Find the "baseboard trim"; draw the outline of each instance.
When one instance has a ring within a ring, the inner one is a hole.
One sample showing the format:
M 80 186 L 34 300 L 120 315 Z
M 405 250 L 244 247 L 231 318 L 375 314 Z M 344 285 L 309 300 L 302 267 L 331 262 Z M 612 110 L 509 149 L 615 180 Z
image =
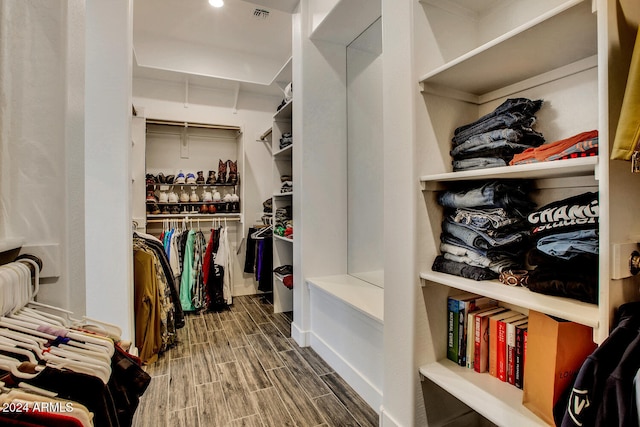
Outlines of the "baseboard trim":
M 388 412 L 386 412 L 383 405 L 381 405 L 380 410 L 380 426 L 383 427 L 401 427 L 401 424 L 394 419 Z
M 310 333 L 309 331 L 304 331 L 298 327 L 298 326 L 295 322 L 291 322 L 291 336 L 297 344 L 301 347 L 306 347 L 310 345 L 310 341 L 309 337 Z
M 310 337 L 310 345 L 336 372 L 379 414 L 382 402 L 382 391 L 369 381 L 370 380 L 346 360 L 325 341 L 315 333 L 311 332 Z

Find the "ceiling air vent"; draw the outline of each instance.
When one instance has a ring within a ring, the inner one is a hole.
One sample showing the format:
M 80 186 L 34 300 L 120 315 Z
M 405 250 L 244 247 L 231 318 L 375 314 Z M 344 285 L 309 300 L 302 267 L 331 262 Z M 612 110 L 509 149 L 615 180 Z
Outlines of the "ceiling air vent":
M 259 19 L 266 19 L 269 15 L 270 12 L 269 11 L 264 9 L 256 8 L 253 13 L 254 17 L 258 18 Z

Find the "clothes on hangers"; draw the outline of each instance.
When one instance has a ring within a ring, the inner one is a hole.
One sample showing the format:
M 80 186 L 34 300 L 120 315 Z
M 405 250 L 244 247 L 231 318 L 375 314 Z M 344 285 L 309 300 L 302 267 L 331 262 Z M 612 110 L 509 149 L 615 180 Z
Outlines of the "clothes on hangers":
M 37 293 L 39 276 L 36 271 L 33 287 L 30 274 L 14 274 L 21 270 L 16 265 L 0 266 L 0 275 L 3 281 L 1 288 L 3 300 L 12 302 L 10 311 L 2 311 L 0 318 L 0 405 L 4 404 L 39 409 L 20 413 L 13 411 L 0 411 L 0 425 L 71 426 L 129 427 L 140 398 L 150 383 L 151 378 L 141 367 L 141 360 L 126 353 L 111 337 L 120 334 L 115 328 L 100 330 L 97 326 L 102 322 L 92 321 L 91 330 L 85 328 L 84 322 L 71 318 L 72 313 L 55 307 L 23 300 L 24 294 L 34 298 Z M 141 255 L 150 255 L 141 250 Z
M 134 234 L 133 242 L 134 254 L 134 303 L 136 334 L 136 345 L 140 352 L 140 356 L 144 363 L 153 363 L 159 354 L 175 345 L 177 341 L 176 329 L 184 327 L 184 316 L 179 304 L 177 292 L 170 267 L 163 246 L 156 241 L 144 238 Z

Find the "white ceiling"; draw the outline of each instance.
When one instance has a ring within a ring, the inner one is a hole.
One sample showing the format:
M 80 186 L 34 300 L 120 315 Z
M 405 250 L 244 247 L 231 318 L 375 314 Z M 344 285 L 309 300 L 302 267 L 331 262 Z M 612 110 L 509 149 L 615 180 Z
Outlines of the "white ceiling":
M 275 83 L 274 78 L 291 57 L 291 41 L 292 37 L 291 18 L 299 0 L 226 0 L 223 8 L 214 8 L 205 0 L 134 0 L 134 25 L 133 34 L 134 56 L 134 77 L 173 81 L 186 81 L 203 86 L 222 88 L 232 88 L 240 85 L 240 90 L 277 95 L 282 94 Z M 268 10 L 268 16 L 253 16 L 256 9 Z

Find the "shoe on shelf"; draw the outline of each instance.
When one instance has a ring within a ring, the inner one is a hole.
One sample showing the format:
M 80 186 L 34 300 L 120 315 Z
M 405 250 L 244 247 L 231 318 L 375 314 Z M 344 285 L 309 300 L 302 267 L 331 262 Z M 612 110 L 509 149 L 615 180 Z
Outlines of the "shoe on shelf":
M 181 169 L 176 177 L 174 182 L 177 184 L 184 184 L 185 182 L 185 176 Z
M 156 202 L 158 201 L 154 193 L 154 191 L 150 190 L 148 191 L 147 192 L 146 201 L 149 202 Z
M 196 184 L 205 184 L 205 179 L 203 173 L 203 171 L 197 171 Z
M 171 207 L 171 214 L 178 214 L 180 213 L 180 209 L 179 206 L 175 205 Z
M 216 184 L 225 184 L 227 180 L 227 162 L 223 162 L 220 158 L 219 160 L 218 171 L 218 176 L 216 182 Z
M 166 183 L 169 184 L 173 184 L 175 179 L 175 175 L 167 175 L 166 178 Z
M 273 271 L 277 274 L 281 276 L 285 276 L 293 273 L 293 267 L 294 266 L 285 264 L 275 268 Z
M 217 210 L 216 206 L 212 204 L 208 206 L 208 213 L 211 214 L 215 214 Z
M 187 173 L 186 178 L 186 183 L 189 184 L 196 184 L 196 178 L 194 174 L 192 173 Z
M 216 178 L 215 171 L 211 170 L 210 169 L 208 177 L 206 180 L 206 184 L 211 184 L 211 185 L 216 183 Z
M 229 184 L 236 185 L 238 180 L 237 163 L 237 159 L 234 163 L 230 160 L 229 160 L 227 162 L 228 173 L 228 177 L 227 182 Z
M 164 174 L 163 173 L 159 173 L 157 176 L 157 178 L 158 182 L 163 184 L 166 183 L 166 178 Z

